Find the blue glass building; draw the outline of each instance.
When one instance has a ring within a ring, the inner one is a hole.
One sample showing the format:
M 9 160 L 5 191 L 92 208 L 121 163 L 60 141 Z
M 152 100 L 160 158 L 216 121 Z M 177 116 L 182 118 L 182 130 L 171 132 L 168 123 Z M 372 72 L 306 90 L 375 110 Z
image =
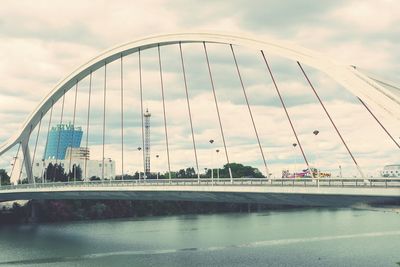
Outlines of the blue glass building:
M 48 134 L 48 142 L 45 151 L 44 159 L 56 159 L 61 160 L 65 159 L 66 152 L 68 147 L 72 147 L 76 148 L 80 147 L 82 137 L 83 133 L 81 127 L 76 127 L 72 123 L 67 124 L 60 124 L 53 126 Z

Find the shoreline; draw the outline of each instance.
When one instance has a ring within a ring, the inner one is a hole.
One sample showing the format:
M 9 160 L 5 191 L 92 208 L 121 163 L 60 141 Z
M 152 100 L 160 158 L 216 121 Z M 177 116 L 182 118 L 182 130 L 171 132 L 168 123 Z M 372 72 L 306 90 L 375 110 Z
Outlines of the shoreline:
M 0 210 L 0 225 L 17 224 L 22 225 L 38 223 L 51 223 L 119 219 L 131 219 L 148 217 L 182 215 L 205 215 L 210 214 L 249 213 L 253 212 L 303 209 L 316 208 L 321 208 L 319 207 L 289 206 L 260 204 L 208 202 L 165 201 L 149 201 L 127 200 L 50 200 L 46 201 L 27 201 L 24 205 L 20 205 L 18 201 L 14 202 L 9 209 L 4 209 Z

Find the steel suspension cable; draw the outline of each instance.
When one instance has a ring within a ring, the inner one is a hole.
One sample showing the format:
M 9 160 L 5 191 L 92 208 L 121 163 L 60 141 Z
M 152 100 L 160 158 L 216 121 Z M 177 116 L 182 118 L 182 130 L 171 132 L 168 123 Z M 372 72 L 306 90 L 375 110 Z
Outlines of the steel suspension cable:
M 317 92 L 314 87 L 309 78 L 305 72 L 301 64 L 297 60 L 297 63 L 302 72 L 311 88 L 318 100 L 322 107 L 324 111 L 334 128 L 342 142 L 349 154 L 357 168 L 362 178 L 363 177 L 364 178 L 365 177 L 356 160 L 349 148 L 347 144 L 341 134 L 329 113 L 326 108 Z
M 280 92 L 275 80 L 274 76 L 267 60 L 263 51 L 261 49 L 261 53 L 269 73 L 275 88 L 278 95 L 283 108 L 284 108 L 285 113 L 290 125 L 297 142 L 301 151 L 304 160 L 310 173 L 310 175 L 314 177 L 313 172 L 311 172 L 311 169 L 308 161 L 300 141 L 299 139 L 293 123 L 288 112 L 286 105 Z
M 31 171 L 33 174 L 33 168 L 35 160 L 37 146 L 40 133 L 42 120 L 43 118 L 43 112 L 41 112 L 41 114 L 39 122 L 38 129 L 35 142 L 34 150 L 32 160 L 31 167 Z M 35 177 L 34 176 L 33 179 L 35 185 L 36 183 Z
M 48 142 L 49 138 L 50 130 L 52 119 L 54 103 L 54 100 L 52 99 L 51 109 L 50 112 L 50 116 L 48 125 L 46 141 L 44 155 L 43 162 L 45 165 L 45 159 L 48 146 Z M 45 174 L 46 176 L 47 179 L 47 172 L 45 173 L 45 170 L 48 168 L 44 168 L 43 171 L 42 183 L 45 183 Z
M 76 165 L 75 167 L 75 171 L 73 166 L 71 171 L 72 157 L 72 152 L 74 144 L 75 123 L 76 115 L 77 96 L 78 92 L 78 81 L 76 81 L 75 92 L 74 104 L 73 119 L 73 124 L 72 122 L 73 128 L 72 137 L 70 149 L 69 165 L 68 182 L 69 180 L 69 175 L 71 172 L 71 176 L 76 170 Z M 76 182 L 76 178 L 74 174 L 74 182 Z
M 121 82 L 120 86 L 121 92 L 121 97 L 120 101 L 121 111 L 121 180 L 124 180 L 124 96 L 123 85 L 124 87 L 123 80 L 123 56 L 121 52 L 120 65 L 120 72 L 121 78 L 120 76 Z
M 20 181 L 23 170 L 23 167 L 25 163 L 27 157 L 26 153 L 27 154 L 29 146 L 29 142 L 31 134 L 33 129 L 33 125 L 31 123 L 29 133 L 26 142 L 26 146 L 23 152 L 23 159 L 22 164 L 21 166 L 18 181 L 19 179 Z M 29 183 L 28 170 L 26 170 L 28 185 Z M 28 163 L 29 165 L 29 162 Z
M 60 127 L 58 133 L 57 147 L 56 154 L 56 160 L 55 165 L 57 165 L 58 161 L 59 152 L 59 148 L 61 136 L 61 128 L 63 121 L 64 106 L 65 102 L 65 93 L 66 91 L 64 89 L 63 94 L 62 103 L 62 107 L 60 119 Z M 54 171 L 54 180 L 55 178 L 57 168 L 55 166 Z
M 89 85 L 88 108 L 87 116 L 86 135 L 86 152 L 84 153 L 88 153 L 85 157 L 85 179 L 87 179 L 87 162 L 89 155 L 89 150 L 88 146 L 89 134 L 90 116 L 91 100 L 92 81 L 92 71 L 90 71 L 89 81 Z
M 184 83 L 186 96 L 188 112 L 191 130 L 193 146 L 195 159 L 197 171 L 197 174 L 198 182 L 200 182 L 200 176 L 198 160 L 196 146 L 194 133 L 193 126 L 191 110 L 190 106 L 190 102 L 189 98 L 187 82 L 186 77 L 186 73 L 185 68 L 183 55 L 181 42 L 179 42 L 179 46 L 181 59 L 182 69 Z
M 366 104 L 365 102 L 360 99 L 362 98 L 357 97 L 358 99 L 371 115 L 381 127 L 386 133 L 395 144 L 399 149 L 400 147 L 400 145 L 389 132 L 375 115 Z
M 205 53 L 208 69 L 211 85 L 217 114 L 222 138 L 225 152 L 226 160 L 229 167 L 228 166 L 229 174 L 231 179 L 231 183 L 233 183 L 233 179 L 231 170 L 230 165 L 230 163 L 227 149 L 222 123 L 220 114 L 218 104 L 213 78 L 211 69 L 209 59 L 205 42 L 203 42 L 203 45 Z
M 138 51 L 139 75 L 139 82 L 140 92 L 141 110 L 141 124 L 142 142 L 142 147 L 143 165 L 143 175 L 146 175 L 145 158 L 144 136 L 144 123 L 143 104 L 143 95 L 142 78 L 142 74 L 141 55 L 141 50 L 140 47 Z M 139 181 L 140 179 L 140 171 L 139 173 Z
M 104 180 L 105 162 L 105 132 L 106 114 L 106 93 L 107 75 L 107 62 L 105 62 L 104 65 L 104 78 L 103 97 L 103 125 L 102 150 L 102 180 Z
M 18 148 L 16 154 L 14 158 L 14 163 L 13 163 L 10 175 L 11 179 L 15 168 L 16 163 L 20 149 L 21 145 L 21 142 L 19 142 Z
M 165 132 L 166 150 L 167 154 L 168 168 L 169 178 L 171 181 L 171 175 L 170 160 L 169 147 L 168 134 L 167 127 L 166 108 L 165 104 L 164 85 L 163 81 L 162 68 L 161 58 L 160 47 L 158 43 L 158 57 L 159 61 L 160 79 L 161 86 L 162 104 L 163 108 L 164 126 Z
M 231 43 L 230 46 L 234 60 L 236 67 L 238 75 L 244 95 L 248 109 L 252 123 L 253 127 L 258 143 L 259 148 L 263 159 L 263 161 L 267 175 L 266 174 L 267 178 L 270 178 L 268 166 L 267 165 L 265 156 L 263 150 L 260 140 L 258 132 L 256 126 L 252 111 L 250 106 L 247 94 L 245 88 L 242 78 L 239 68 L 235 53 L 233 47 Z

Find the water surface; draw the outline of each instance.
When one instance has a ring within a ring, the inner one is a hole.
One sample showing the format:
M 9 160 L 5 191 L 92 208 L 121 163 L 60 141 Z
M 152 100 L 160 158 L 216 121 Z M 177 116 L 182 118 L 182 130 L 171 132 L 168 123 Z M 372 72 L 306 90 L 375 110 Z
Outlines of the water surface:
M 347 209 L 296 209 L 298 210 L 277 211 L 243 214 L 201 215 L 158 217 L 148 217 L 139 219 L 33 225 L 23 226 L 4 226 L 0 228 L 0 266 L 225 266 L 396 266 L 400 259 L 400 210 L 381 209 L 369 210 Z

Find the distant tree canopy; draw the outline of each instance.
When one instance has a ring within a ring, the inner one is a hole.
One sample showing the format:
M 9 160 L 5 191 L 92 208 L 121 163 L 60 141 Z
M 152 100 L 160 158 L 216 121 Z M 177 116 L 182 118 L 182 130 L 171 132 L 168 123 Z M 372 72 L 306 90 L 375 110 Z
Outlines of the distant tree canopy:
M 219 170 L 219 178 L 229 178 L 229 166 L 232 172 L 232 176 L 235 178 L 249 177 L 250 178 L 264 178 L 265 176 L 256 168 L 238 163 L 229 163 L 231 164 L 226 164 L 221 168 Z M 195 167 L 189 167 L 184 169 L 180 169 L 179 171 L 175 171 L 171 172 L 171 179 L 182 178 L 197 178 L 197 173 Z M 124 174 L 123 180 L 130 180 L 139 179 L 139 173 L 137 170 L 134 175 Z M 202 178 L 211 178 L 211 169 L 207 169 L 205 173 L 201 173 L 200 176 Z M 167 172 L 165 173 L 159 173 L 158 178 L 161 179 L 169 179 L 169 173 Z M 156 179 L 158 173 L 154 172 L 147 175 L 147 179 Z M 212 171 L 214 171 L 214 177 L 217 177 L 218 167 Z M 122 175 L 116 176 L 116 180 L 122 180 Z M 143 177 L 143 171 L 140 174 L 141 180 Z
M 68 180 L 68 177 L 64 170 L 64 169 L 61 164 L 55 164 L 49 163 L 49 164 L 46 169 L 45 174 L 45 179 L 50 182 L 64 182 Z
M 256 168 L 238 163 L 232 163 L 228 164 L 225 164 L 222 169 L 219 169 L 219 178 L 230 178 L 229 170 L 229 166 L 232 172 L 232 176 L 236 178 L 246 177 L 257 178 L 264 178 L 265 176 Z M 196 178 L 197 174 L 194 168 L 190 167 L 191 168 L 182 169 L 175 173 L 172 173 L 172 178 Z M 211 177 L 211 169 L 207 169 L 206 173 L 200 176 L 204 178 Z M 218 168 L 213 169 L 214 177 L 217 177 Z M 168 173 L 162 176 L 168 177 Z
M 176 178 L 196 178 L 197 176 L 197 175 L 194 168 L 193 167 L 189 167 L 189 168 L 179 170 L 176 174 Z
M 49 163 L 49 164 L 46 169 L 45 174 L 45 180 L 49 182 L 59 182 L 76 181 L 81 181 L 82 179 L 82 170 L 80 166 L 78 165 L 73 164 L 72 168 L 70 169 L 72 170 L 67 173 L 66 173 L 64 168 L 61 164 L 57 164 Z
M 102 180 L 100 178 L 96 176 L 93 176 L 88 179 L 91 181 L 97 181 Z
M 45 171 L 45 180 L 49 182 L 59 182 L 78 181 L 82 181 L 82 170 L 80 166 L 75 164 L 72 166 L 72 170 L 66 173 L 64 167 L 60 164 L 49 163 L 49 164 Z M 219 178 L 229 178 L 229 168 L 230 166 L 234 178 L 250 177 L 253 178 L 264 178 L 265 176 L 256 168 L 238 163 L 231 163 L 223 165 L 223 168 L 217 169 L 219 168 L 213 169 L 214 177 L 216 177 L 219 170 Z M 185 169 L 181 169 L 176 172 L 171 172 L 171 178 L 197 178 L 197 174 L 194 167 L 189 167 Z M 10 178 L 4 169 L 0 169 L 1 185 L 10 184 Z M 139 173 L 138 171 L 133 175 L 124 174 L 124 180 L 128 180 L 139 179 Z M 207 169 L 206 173 L 201 174 L 200 177 L 205 178 L 211 177 L 211 169 Z M 157 177 L 157 173 L 152 173 L 147 175 L 147 179 L 156 179 Z M 163 174 L 160 173 L 157 178 L 164 179 L 169 177 L 168 172 Z M 88 180 L 100 180 L 100 177 L 93 176 Z M 122 179 L 121 175 L 118 175 L 115 180 L 120 180 Z M 20 183 L 27 183 L 27 179 L 23 179 Z M 143 173 L 141 173 L 140 177 L 143 178 Z
M 68 176 L 69 181 L 82 181 L 82 170 L 80 166 L 75 164 L 73 164 L 72 169 L 73 170 L 69 171 Z
M 0 170 L 0 177 L 1 185 L 8 185 L 12 184 L 10 182 L 10 177 L 6 171 L 7 170 L 1 169 Z
M 223 168 L 224 169 L 220 169 L 220 177 L 226 178 L 230 177 L 229 172 L 229 167 L 231 168 L 232 176 L 236 178 L 246 177 L 257 178 L 264 178 L 265 176 L 256 168 L 254 168 L 250 166 L 246 166 L 242 164 L 238 163 L 231 163 L 229 164 L 225 164 Z M 211 175 L 211 170 L 209 170 L 209 171 Z M 215 172 L 214 175 L 215 177 Z

